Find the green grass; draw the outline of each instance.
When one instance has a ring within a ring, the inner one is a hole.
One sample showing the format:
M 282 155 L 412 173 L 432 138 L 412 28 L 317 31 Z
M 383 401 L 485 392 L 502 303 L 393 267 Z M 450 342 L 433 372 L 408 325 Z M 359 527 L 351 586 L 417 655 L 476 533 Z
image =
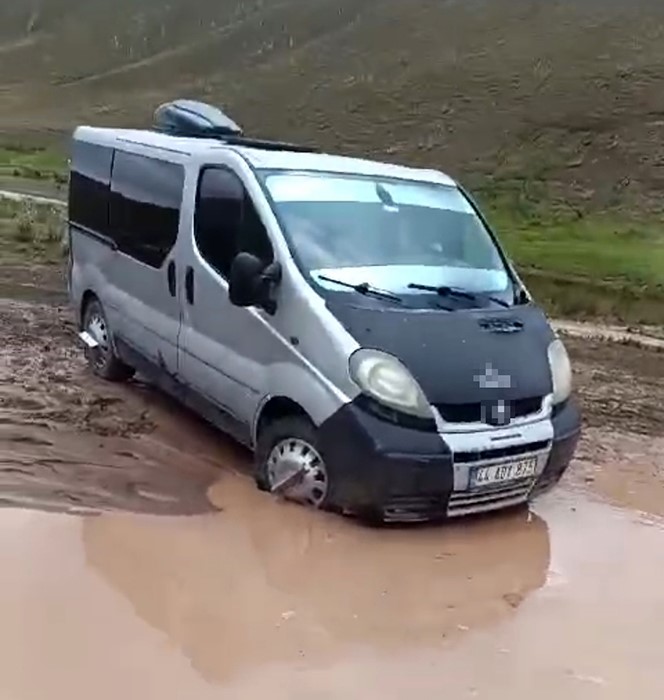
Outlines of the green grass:
M 486 186 L 480 193 L 480 198 L 492 224 L 531 290 L 550 312 L 559 316 L 582 318 L 591 317 L 626 323 L 664 325 L 664 223 L 653 217 L 642 219 L 631 218 L 623 211 L 587 212 L 562 202 L 548 201 L 539 193 L 528 193 L 520 189 L 498 191 Z
M 62 184 L 66 182 L 67 162 L 65 154 L 55 147 L 46 148 L 42 147 L 25 147 L 13 144 L 0 145 L 0 177 L 12 177 L 33 180 L 44 180 Z
M 0 198 L 0 261 L 5 265 L 33 263 L 38 264 L 56 264 L 62 262 L 63 256 L 64 208 L 51 205 L 29 202 L 19 202 Z

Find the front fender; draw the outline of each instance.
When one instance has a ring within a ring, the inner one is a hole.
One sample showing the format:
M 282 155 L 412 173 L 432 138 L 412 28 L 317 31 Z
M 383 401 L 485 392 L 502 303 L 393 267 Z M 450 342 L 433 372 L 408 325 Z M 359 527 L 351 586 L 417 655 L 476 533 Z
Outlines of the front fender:
M 252 426 L 252 436 L 255 442 L 260 418 L 265 407 L 271 399 L 282 397 L 295 402 L 306 412 L 316 426 L 320 425 L 344 405 L 352 401 L 359 392 L 349 395 L 343 392 L 313 367 L 302 366 L 292 363 L 276 363 L 270 367 L 267 390 L 257 409 Z

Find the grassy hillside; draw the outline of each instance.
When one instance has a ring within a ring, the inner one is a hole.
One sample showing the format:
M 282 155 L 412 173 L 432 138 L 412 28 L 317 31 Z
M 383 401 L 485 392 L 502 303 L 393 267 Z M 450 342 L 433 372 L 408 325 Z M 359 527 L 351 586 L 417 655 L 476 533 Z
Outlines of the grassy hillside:
M 377 153 L 418 163 L 443 165 L 456 173 L 494 175 L 504 180 L 522 177 L 550 183 L 550 192 L 605 207 L 624 199 L 651 208 L 662 179 L 664 120 L 664 5 L 654 0 L 637 0 L 632 4 L 610 0 L 465 0 L 167 0 L 4 0 L 0 9 L 0 131 L 6 139 L 32 131 L 68 131 L 73 122 L 146 123 L 156 102 L 177 95 L 197 95 L 225 105 L 250 130 L 278 136 L 311 139 L 348 151 Z
M 564 311 L 663 319 L 664 239 L 660 190 L 664 185 L 664 3 L 653 0 L 344 0 L 4 0 L 0 5 L 0 149 L 0 175 L 55 176 L 63 135 L 76 123 L 147 124 L 157 103 L 176 96 L 195 96 L 223 105 L 251 133 L 318 142 L 326 148 L 439 167 L 470 184 L 488 206 L 514 254 L 542 294 Z M 26 146 L 45 146 L 44 151 L 25 151 Z

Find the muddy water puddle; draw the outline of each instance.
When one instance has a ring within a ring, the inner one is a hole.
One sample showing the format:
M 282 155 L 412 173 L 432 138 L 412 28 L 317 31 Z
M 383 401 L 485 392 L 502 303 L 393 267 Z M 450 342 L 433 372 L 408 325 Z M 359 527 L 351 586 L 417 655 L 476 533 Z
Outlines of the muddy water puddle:
M 536 504 L 534 512 L 523 511 L 435 527 L 374 530 L 350 521 L 279 502 L 257 491 L 247 473 L 247 456 L 179 409 L 150 397 L 148 404 L 157 428 L 129 437 L 95 435 L 52 432 L 53 446 L 16 444 L 14 458 L 24 449 L 53 462 L 54 450 L 62 450 L 61 473 L 45 484 L 44 469 L 35 470 L 45 501 L 56 492 L 53 508 L 76 513 L 97 503 L 93 516 L 8 509 L 0 510 L 0 620 L 0 697 L 22 699 L 98 697 L 210 698 L 375 698 L 400 700 L 417 691 L 423 696 L 514 698 L 623 698 L 633 689 L 644 699 L 661 697 L 664 602 L 660 585 L 664 571 L 664 526 L 660 520 L 603 503 L 606 496 L 584 477 L 584 453 L 565 485 Z M 43 509 L 45 504 L 26 502 L 26 479 L 18 474 L 14 502 Z M 606 466 L 620 467 L 619 441 L 605 449 Z M 645 457 L 633 435 L 630 456 Z M 121 481 L 98 479 L 110 469 Z M 72 493 L 80 498 L 73 508 L 64 507 Z M 596 434 L 583 447 L 594 455 Z M 122 478 L 136 486 L 123 492 Z
M 540 501 L 534 514 L 515 514 L 444 527 L 379 531 L 275 502 L 256 492 L 246 478 L 228 473 L 210 491 L 210 499 L 224 511 L 184 518 L 107 514 L 96 517 L 78 517 L 8 509 L 0 512 L 0 554 L 3 564 L 0 592 L 0 696 L 15 699 L 99 697 L 200 698 L 399 698 L 418 692 L 424 697 L 587 698 L 661 697 L 664 611 L 664 528 L 565 489 Z
M 664 610 L 664 526 L 664 439 L 661 432 L 664 356 L 635 349 L 570 344 L 576 357 L 579 392 L 590 419 L 577 459 L 561 487 L 526 511 L 434 527 L 379 530 L 275 501 L 253 488 L 247 454 L 139 381 L 122 388 L 100 383 L 87 376 L 66 310 L 14 301 L 0 303 L 0 506 L 0 654 L 0 699 L 17 700 L 72 698 L 245 698 L 304 699 L 437 697 L 544 698 L 624 698 L 632 690 L 642 698 L 661 698 Z

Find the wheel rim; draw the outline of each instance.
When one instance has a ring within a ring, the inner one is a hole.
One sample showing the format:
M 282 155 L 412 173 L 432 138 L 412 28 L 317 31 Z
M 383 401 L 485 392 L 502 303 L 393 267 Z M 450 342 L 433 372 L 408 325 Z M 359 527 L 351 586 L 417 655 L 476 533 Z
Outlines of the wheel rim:
M 328 474 L 323 460 L 317 450 L 304 440 L 293 438 L 280 441 L 272 450 L 267 460 L 267 470 L 271 490 L 280 494 L 291 500 L 319 507 L 323 504 L 328 490 Z
M 110 351 L 110 342 L 106 322 L 100 310 L 94 308 L 88 316 L 85 330 L 92 336 L 97 343 L 97 348 L 90 351 L 91 360 L 96 368 L 102 368 L 107 362 Z

